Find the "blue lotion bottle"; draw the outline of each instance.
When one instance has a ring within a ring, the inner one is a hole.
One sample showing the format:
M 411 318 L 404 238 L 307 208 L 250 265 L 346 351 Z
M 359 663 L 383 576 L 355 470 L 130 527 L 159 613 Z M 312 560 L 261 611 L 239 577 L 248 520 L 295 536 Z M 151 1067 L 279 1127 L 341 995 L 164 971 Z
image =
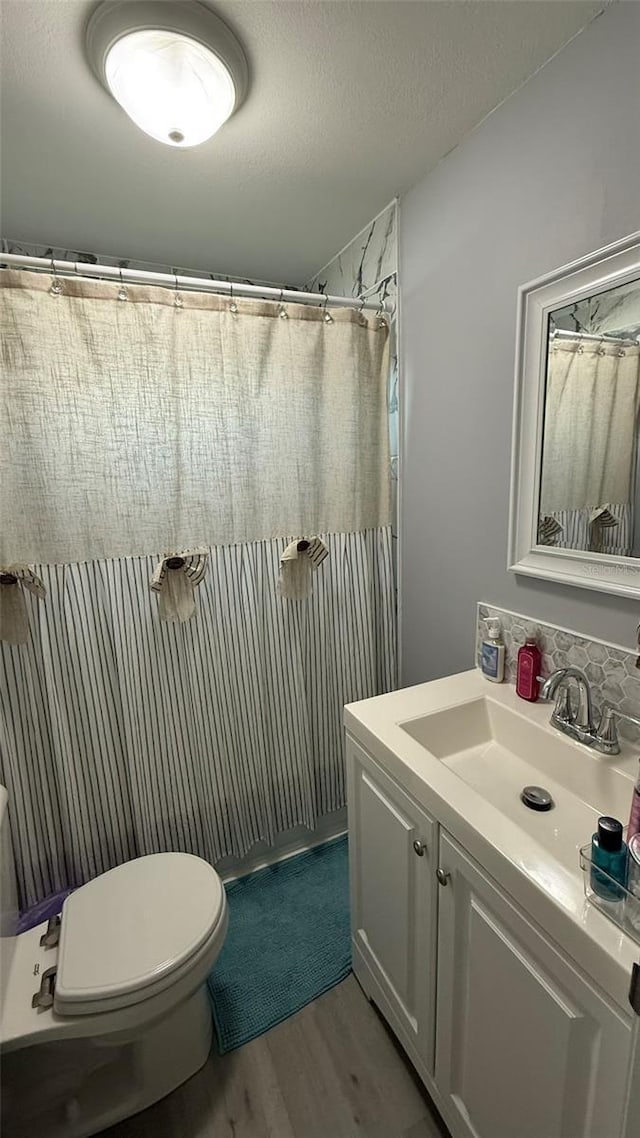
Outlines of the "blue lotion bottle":
M 499 683 L 504 681 L 505 661 L 505 646 L 501 636 L 501 627 L 499 618 L 487 618 L 486 622 L 488 633 L 487 638 L 482 641 L 481 648 L 481 669 L 485 677 L 492 682 Z
M 628 848 L 623 839 L 623 827 L 620 821 L 612 817 L 604 816 L 598 819 L 598 831 L 592 836 L 591 856 L 592 860 L 591 877 L 591 886 L 598 897 L 608 901 L 620 901 L 624 899 L 628 873 Z M 599 868 L 605 872 L 600 874 Z

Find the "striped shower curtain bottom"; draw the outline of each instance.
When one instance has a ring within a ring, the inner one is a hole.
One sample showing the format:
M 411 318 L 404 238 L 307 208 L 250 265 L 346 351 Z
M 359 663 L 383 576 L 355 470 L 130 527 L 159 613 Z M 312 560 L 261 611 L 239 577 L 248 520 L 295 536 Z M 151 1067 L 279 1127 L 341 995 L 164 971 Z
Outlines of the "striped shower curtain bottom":
M 226 855 L 243 856 L 254 844 L 299 825 L 313 828 L 320 817 L 344 805 L 342 704 L 389 690 L 396 684 L 396 618 L 391 529 L 324 536 L 330 554 L 314 576 L 310 600 L 286 601 L 275 594 L 283 540 L 210 548 L 208 574 L 197 590 L 195 617 L 183 624 L 160 623 L 149 583 L 158 555 L 35 568 L 48 590 L 44 604 L 28 598 L 32 640 L 24 645 L 0 644 L 0 779 L 8 790 L 21 905 L 33 904 L 52 891 L 79 884 L 128 858 L 164 850 L 188 850 L 214 863 Z

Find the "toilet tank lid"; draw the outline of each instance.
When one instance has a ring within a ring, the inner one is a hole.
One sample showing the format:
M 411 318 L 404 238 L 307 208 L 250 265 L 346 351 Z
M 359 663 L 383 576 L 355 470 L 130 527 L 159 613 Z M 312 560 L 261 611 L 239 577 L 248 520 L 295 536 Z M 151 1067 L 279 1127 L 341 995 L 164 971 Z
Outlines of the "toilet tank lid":
M 185 962 L 203 945 L 218 923 L 224 908 L 224 890 L 218 874 L 207 862 L 188 853 L 161 853 L 141 857 L 106 872 L 72 893 L 64 902 L 56 982 L 56 996 L 69 1003 L 112 997 L 152 985 Z

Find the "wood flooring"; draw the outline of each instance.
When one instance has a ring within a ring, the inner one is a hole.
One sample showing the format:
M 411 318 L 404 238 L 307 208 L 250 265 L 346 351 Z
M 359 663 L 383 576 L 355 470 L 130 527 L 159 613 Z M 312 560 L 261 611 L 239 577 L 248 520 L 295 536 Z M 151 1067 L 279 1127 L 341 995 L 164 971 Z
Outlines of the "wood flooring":
M 103 1138 L 444 1138 L 448 1134 L 412 1067 L 373 1006 L 368 1003 L 353 975 L 270 1032 L 222 1058 L 213 1052 L 205 1067 L 175 1092 L 147 1110 L 104 1132 Z

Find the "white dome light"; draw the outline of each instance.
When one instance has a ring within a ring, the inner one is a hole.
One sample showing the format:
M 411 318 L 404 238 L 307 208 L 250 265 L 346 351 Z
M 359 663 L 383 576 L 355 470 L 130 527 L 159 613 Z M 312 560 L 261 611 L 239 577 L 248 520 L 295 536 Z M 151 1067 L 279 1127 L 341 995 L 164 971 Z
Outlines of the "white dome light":
M 189 38 L 172 32 L 152 29 L 131 33 L 118 40 L 110 50 L 105 61 L 105 76 L 113 95 L 134 122 L 151 137 L 171 145 L 188 147 L 200 144 L 212 136 L 231 115 L 235 104 L 235 90 L 231 74 L 222 61 L 204 46 Z
M 174 147 L 185 148 L 203 143 L 217 131 L 236 109 L 245 93 L 247 74 L 242 48 L 225 24 L 201 4 L 184 0 L 179 5 L 151 0 L 129 0 L 128 4 L 103 3 L 90 20 L 87 36 L 88 52 L 98 76 L 136 125 L 153 138 Z

